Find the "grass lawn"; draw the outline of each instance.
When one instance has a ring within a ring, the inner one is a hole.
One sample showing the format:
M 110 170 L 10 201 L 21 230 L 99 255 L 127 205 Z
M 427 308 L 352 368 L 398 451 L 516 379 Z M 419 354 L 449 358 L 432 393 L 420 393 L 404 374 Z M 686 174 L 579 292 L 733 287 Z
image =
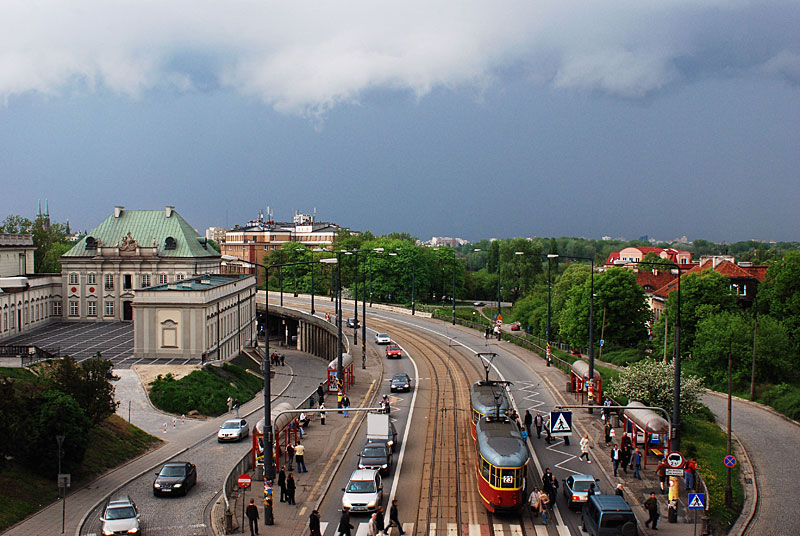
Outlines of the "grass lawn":
M 80 469 L 72 474 L 72 487 L 75 488 L 126 461 L 136 457 L 159 445 L 162 441 L 129 424 L 117 415 L 113 415 L 90 431 L 90 440 L 83 463 Z M 0 532 L 57 499 L 58 495 L 54 479 L 47 479 L 11 460 L 0 473 Z

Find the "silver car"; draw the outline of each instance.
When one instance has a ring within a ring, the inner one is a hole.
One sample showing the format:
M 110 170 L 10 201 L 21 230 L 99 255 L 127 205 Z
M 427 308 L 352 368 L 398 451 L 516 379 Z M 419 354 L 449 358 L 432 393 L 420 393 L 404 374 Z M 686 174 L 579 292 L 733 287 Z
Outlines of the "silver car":
M 392 341 L 389 335 L 385 333 L 376 333 L 375 338 L 375 343 L 380 345 L 381 344 L 388 344 Z
M 382 482 L 378 470 L 372 469 L 358 469 L 352 473 L 346 487 L 342 489 L 344 493 L 342 499 L 342 508 L 349 508 L 351 512 L 374 512 L 381 505 L 383 497 Z
M 101 533 L 106 536 L 125 534 L 140 534 L 140 516 L 137 508 L 135 504 L 129 496 L 122 496 L 109 501 L 106 505 L 100 518 L 102 524 Z
M 217 435 L 218 442 L 231 441 L 239 441 L 248 436 L 249 434 L 249 425 L 245 419 L 238 418 L 225 421 L 220 428 Z

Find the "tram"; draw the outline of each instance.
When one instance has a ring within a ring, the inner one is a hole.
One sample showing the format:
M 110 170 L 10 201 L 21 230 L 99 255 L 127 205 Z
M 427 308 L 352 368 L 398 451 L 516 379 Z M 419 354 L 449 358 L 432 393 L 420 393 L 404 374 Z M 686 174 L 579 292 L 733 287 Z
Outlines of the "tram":
M 470 390 L 471 408 L 471 431 L 473 440 L 476 440 L 476 425 L 481 418 L 488 413 L 499 413 L 504 416 L 510 407 L 507 391 L 508 382 L 491 380 L 486 379 L 479 381 L 472 385 Z
M 522 438 L 521 432 L 517 424 L 504 414 L 491 413 L 480 418 L 476 426 L 476 451 L 476 468 L 479 494 L 484 505 L 491 512 L 516 510 L 526 503 L 525 486 L 527 468 L 530 458 L 526 443 Z

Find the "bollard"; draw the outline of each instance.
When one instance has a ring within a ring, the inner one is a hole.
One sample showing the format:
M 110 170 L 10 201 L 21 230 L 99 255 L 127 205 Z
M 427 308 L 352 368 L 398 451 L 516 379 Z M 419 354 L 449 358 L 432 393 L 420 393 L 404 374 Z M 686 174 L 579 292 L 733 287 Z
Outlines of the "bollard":
M 172 421 L 173 425 L 173 428 L 176 428 L 177 419 L 175 418 L 174 417 Z
M 166 432 L 167 430 L 167 425 L 166 421 L 163 425 L 163 431 Z
M 182 424 L 185 424 L 185 414 L 182 414 L 181 418 L 182 420 Z
M 231 534 L 233 531 L 233 516 L 232 512 L 227 508 L 224 513 L 224 534 Z

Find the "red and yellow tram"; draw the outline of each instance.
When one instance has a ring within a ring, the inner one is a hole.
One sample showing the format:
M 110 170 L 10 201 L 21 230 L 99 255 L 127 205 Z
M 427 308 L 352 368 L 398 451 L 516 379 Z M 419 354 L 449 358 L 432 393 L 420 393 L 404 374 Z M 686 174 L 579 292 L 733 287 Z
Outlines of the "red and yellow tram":
M 516 510 L 526 503 L 525 483 L 530 456 L 526 444 L 516 423 L 503 414 L 499 416 L 490 414 L 481 418 L 476 425 L 476 468 L 479 494 L 484 505 L 490 512 Z

